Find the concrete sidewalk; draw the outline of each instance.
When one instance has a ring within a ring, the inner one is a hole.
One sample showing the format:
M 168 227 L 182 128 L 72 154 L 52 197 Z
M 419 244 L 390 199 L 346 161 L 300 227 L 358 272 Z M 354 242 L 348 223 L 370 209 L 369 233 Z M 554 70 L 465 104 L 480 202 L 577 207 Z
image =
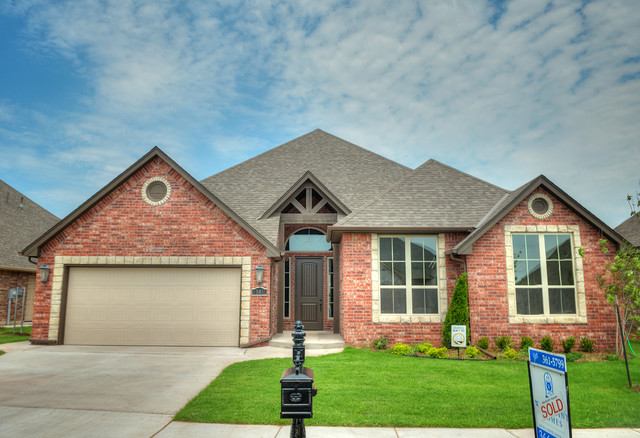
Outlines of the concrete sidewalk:
M 533 429 L 462 429 L 440 428 L 352 428 L 311 426 L 306 428 L 307 438 L 534 438 Z M 204 438 L 214 437 L 237 438 L 288 438 L 290 433 L 290 426 L 255 425 L 203 424 L 193 423 L 172 422 L 153 438 Z M 640 438 L 640 429 L 573 429 L 573 438 Z

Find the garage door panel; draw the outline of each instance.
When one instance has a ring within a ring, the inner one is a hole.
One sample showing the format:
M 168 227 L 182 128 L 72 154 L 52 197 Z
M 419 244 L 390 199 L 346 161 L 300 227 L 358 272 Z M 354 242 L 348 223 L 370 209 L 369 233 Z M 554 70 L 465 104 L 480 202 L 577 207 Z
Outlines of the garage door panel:
M 67 297 L 64 342 L 68 344 L 89 345 L 144 345 L 237 346 L 239 337 L 240 299 L 240 270 L 236 268 L 112 268 L 74 267 L 70 269 Z

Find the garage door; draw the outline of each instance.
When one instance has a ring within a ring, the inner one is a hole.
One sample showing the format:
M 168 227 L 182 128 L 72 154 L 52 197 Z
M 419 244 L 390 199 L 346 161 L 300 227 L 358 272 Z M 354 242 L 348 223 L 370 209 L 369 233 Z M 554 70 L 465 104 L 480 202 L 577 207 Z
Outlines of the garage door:
M 240 284 L 241 274 L 239 268 L 141 268 L 71 267 L 69 273 L 65 321 L 64 343 L 79 345 L 146 345 L 169 346 L 237 346 L 239 341 L 240 295 Z

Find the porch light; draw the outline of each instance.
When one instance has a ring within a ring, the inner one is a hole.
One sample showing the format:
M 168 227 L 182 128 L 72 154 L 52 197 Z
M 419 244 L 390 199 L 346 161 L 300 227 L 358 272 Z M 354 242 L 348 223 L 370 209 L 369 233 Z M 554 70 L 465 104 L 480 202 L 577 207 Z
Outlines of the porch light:
M 264 268 L 260 265 L 259 264 L 256 268 L 256 281 L 258 285 L 262 285 L 261 284 L 263 280 Z
M 48 266 L 44 265 L 39 268 L 39 278 L 42 283 L 46 283 L 48 281 L 50 272 L 50 268 Z

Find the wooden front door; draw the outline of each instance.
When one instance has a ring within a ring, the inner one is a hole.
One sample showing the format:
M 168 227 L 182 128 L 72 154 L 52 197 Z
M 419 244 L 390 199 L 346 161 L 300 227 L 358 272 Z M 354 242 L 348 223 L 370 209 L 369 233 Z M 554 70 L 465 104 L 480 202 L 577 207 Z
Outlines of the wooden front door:
M 319 257 L 297 257 L 295 264 L 295 319 L 301 321 L 307 330 L 323 330 L 323 316 L 322 312 L 323 308 L 323 260 Z

